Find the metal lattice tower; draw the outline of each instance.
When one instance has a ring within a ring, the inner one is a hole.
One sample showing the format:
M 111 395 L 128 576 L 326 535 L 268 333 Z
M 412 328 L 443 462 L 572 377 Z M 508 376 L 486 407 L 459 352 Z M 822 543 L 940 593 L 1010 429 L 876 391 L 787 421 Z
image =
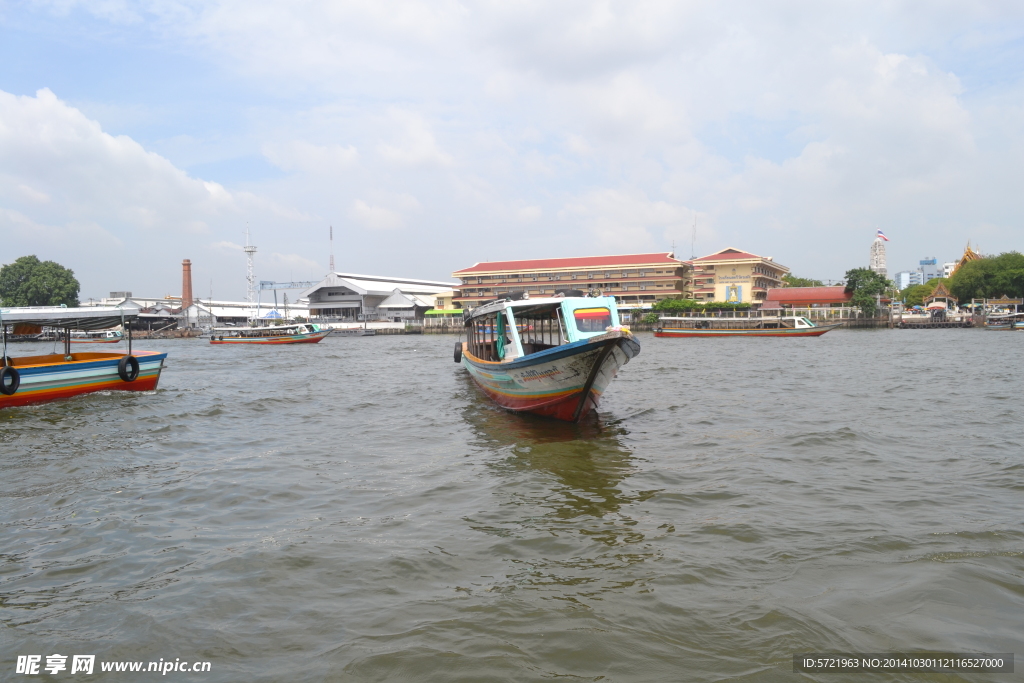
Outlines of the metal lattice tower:
M 257 286 L 254 273 L 254 256 L 257 250 L 256 246 L 250 244 L 250 237 L 248 225 L 247 224 L 246 235 L 246 244 L 243 249 L 247 258 L 247 302 L 251 305 L 255 305 L 257 298 Z

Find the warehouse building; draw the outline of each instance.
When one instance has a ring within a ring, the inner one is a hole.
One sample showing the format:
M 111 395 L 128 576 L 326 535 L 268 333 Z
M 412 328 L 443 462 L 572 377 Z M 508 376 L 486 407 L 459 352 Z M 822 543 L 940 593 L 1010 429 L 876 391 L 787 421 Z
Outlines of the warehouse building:
M 308 299 L 311 318 L 319 322 L 347 322 L 386 321 L 399 322 L 423 319 L 425 311 L 435 308 L 436 296 L 453 289 L 456 283 L 345 273 L 331 273 L 315 286 L 303 292 L 300 297 Z

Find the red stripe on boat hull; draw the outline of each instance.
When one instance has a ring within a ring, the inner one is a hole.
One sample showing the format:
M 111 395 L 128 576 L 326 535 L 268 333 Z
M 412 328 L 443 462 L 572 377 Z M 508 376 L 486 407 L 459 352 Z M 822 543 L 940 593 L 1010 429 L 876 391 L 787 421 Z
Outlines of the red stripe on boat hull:
M 151 391 L 157 388 L 160 373 L 157 372 L 151 376 L 139 376 L 134 382 L 125 382 L 119 379 L 85 384 L 75 386 L 18 393 L 8 396 L 0 394 L 0 409 L 8 407 L 20 406 L 69 398 L 84 394 L 110 390 L 129 391 Z
M 813 337 L 820 336 L 835 328 L 830 328 L 792 331 L 779 331 L 763 330 L 753 331 L 739 330 L 735 331 L 695 330 L 666 330 L 653 332 L 655 337 L 722 337 L 745 336 L 792 337 Z
M 256 337 L 250 338 L 237 338 L 211 339 L 211 344 L 280 344 L 317 343 L 327 336 L 329 332 L 325 333 L 318 333 L 312 336 L 300 338 L 284 337 L 286 338 L 268 338 L 264 339 Z
M 499 406 L 505 409 L 516 412 L 527 412 L 564 421 L 572 422 L 581 419 L 598 405 L 599 397 L 594 390 L 589 390 L 590 395 L 578 416 L 574 415 L 583 392 L 577 391 L 563 395 L 553 399 L 549 397 L 530 399 L 513 397 L 503 393 L 493 391 L 477 382 L 473 383 Z

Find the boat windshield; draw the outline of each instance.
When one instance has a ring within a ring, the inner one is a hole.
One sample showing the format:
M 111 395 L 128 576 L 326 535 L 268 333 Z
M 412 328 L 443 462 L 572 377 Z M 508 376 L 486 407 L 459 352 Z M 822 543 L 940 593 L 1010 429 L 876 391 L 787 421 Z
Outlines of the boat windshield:
M 605 307 L 598 308 L 585 308 L 573 310 L 573 314 L 577 330 L 582 333 L 599 332 L 603 332 L 612 325 L 612 320 L 611 311 Z

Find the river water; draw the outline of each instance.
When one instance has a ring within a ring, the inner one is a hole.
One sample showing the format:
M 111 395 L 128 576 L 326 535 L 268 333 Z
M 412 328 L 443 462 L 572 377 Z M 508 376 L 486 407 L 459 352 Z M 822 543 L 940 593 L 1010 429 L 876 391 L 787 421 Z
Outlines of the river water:
M 0 620 L 0 680 L 33 679 L 14 675 L 16 655 L 96 654 L 95 675 L 56 674 L 51 680 L 147 680 L 155 675 L 100 674 L 101 661 L 210 661 L 210 673 L 168 673 L 166 680 L 241 681 L 703 681 L 864 680 L 864 675 L 794 675 L 795 652 L 1018 651 L 1024 624 L 1024 368 L 1024 334 L 970 330 L 837 330 L 817 339 L 658 339 L 641 332 L 642 353 L 612 382 L 596 418 L 577 426 L 512 415 L 493 408 L 452 360 L 453 336 L 330 337 L 319 345 L 243 348 L 186 340 L 146 341 L 137 347 L 169 352 L 159 390 L 148 394 L 113 393 L 0 412 Z M 904 674 L 883 680 L 956 680 L 950 676 Z M 1015 676 L 964 675 L 962 680 L 1009 680 Z

